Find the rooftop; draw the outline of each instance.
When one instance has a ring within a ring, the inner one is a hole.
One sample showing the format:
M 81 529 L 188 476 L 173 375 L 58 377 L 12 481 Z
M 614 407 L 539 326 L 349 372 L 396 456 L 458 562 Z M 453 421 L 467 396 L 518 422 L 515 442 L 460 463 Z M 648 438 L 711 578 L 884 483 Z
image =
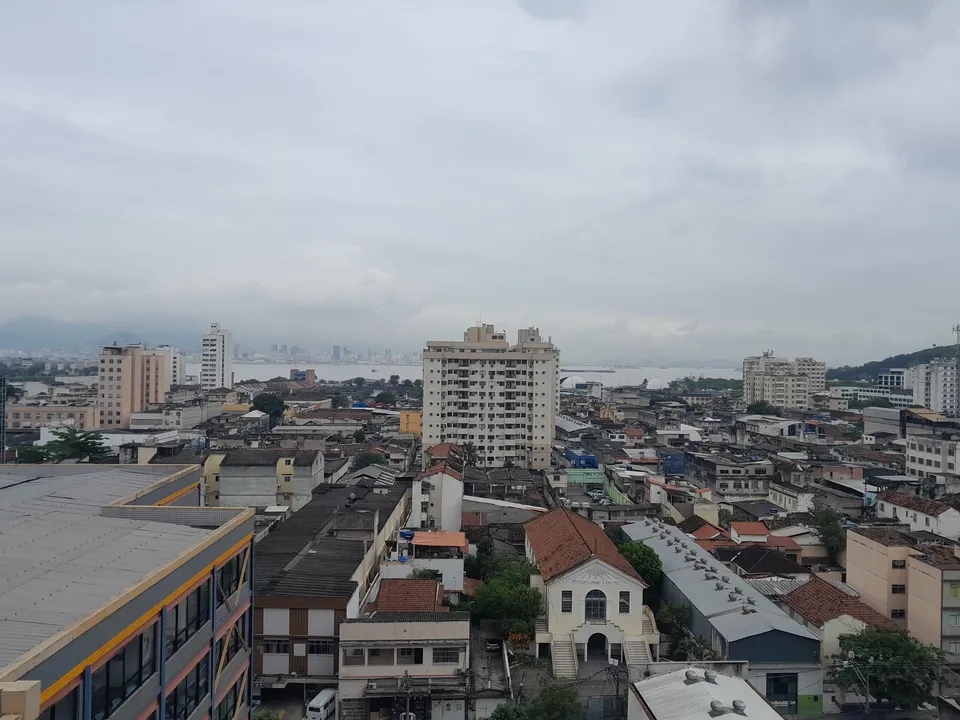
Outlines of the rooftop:
M 340 621 L 344 623 L 372 623 L 395 622 L 400 623 L 423 622 L 431 623 L 438 622 L 469 622 L 471 613 L 464 611 L 447 612 L 379 612 L 369 617 L 352 619 L 346 618 Z
M 465 534 L 459 531 L 419 531 L 415 533 L 411 544 L 419 546 L 446 547 L 454 547 L 466 550 L 468 546 Z
M 221 463 L 221 467 L 238 466 L 276 466 L 279 460 L 286 458 L 292 459 L 295 466 L 311 466 L 321 452 L 317 450 L 305 450 L 270 448 L 243 448 L 245 449 L 229 450 L 225 451 L 225 456 Z
M 955 553 L 954 547 L 939 545 L 923 546 L 922 553 L 914 556 L 920 561 L 928 565 L 941 569 L 946 569 L 955 570 L 960 569 L 960 558 Z
M 808 574 L 811 570 L 790 559 L 780 552 L 760 545 L 751 545 L 744 546 L 729 546 L 716 548 L 716 556 L 723 562 L 729 562 L 737 566 L 747 575 L 763 574 L 768 575 L 785 575 Z
M 769 534 L 769 530 L 765 524 L 761 522 L 740 521 L 730 523 L 730 529 L 741 535 L 747 535 L 766 536 Z
M 781 597 L 781 602 L 787 605 L 803 618 L 820 627 L 829 621 L 845 615 L 858 619 L 871 626 L 890 627 L 898 627 L 890 619 L 835 586 L 818 577 L 813 577 L 810 581 Z
M 914 495 L 910 495 L 893 491 L 885 491 L 877 494 L 877 500 L 932 516 L 938 516 L 952 509 L 960 508 L 960 496 L 945 496 L 938 500 L 933 500 Z
M 765 578 L 750 578 L 747 582 L 761 594 L 767 597 L 778 597 L 789 593 L 801 587 L 810 581 L 812 577 L 769 577 Z M 856 590 L 838 580 L 825 580 L 842 592 L 855 598 L 860 596 Z
M 542 577 L 546 581 L 571 569 L 594 557 L 598 558 L 641 582 L 639 575 L 598 525 L 574 513 L 562 508 L 557 508 L 526 522 L 523 526 L 533 551 Z
M 121 500 L 134 501 L 133 495 L 199 470 L 196 466 L 135 466 L 75 464 L 0 466 L 0 659 L 1 668 L 105 607 L 108 603 L 216 532 L 214 527 L 195 527 L 168 522 L 143 521 L 101 516 L 101 507 Z
M 416 612 L 448 612 L 449 608 L 443 606 L 443 587 L 436 579 L 417 579 L 385 578 L 380 582 L 375 608 L 378 613 L 401 612 L 405 613 Z
M 745 716 L 753 720 L 781 720 L 780 714 L 744 679 L 691 667 L 660 675 L 656 675 L 633 684 L 632 688 L 651 720 L 714 720 L 720 715 Z M 705 676 L 706 672 L 711 672 L 709 681 Z
M 655 550 L 661 559 L 663 573 L 707 620 L 718 634 L 729 642 L 777 631 L 808 639 L 818 639 L 812 632 L 787 616 L 783 611 L 762 595 L 752 595 L 746 580 L 727 572 L 718 559 L 707 552 L 676 528 L 650 519 L 623 526 L 623 530 L 633 541 L 641 541 Z

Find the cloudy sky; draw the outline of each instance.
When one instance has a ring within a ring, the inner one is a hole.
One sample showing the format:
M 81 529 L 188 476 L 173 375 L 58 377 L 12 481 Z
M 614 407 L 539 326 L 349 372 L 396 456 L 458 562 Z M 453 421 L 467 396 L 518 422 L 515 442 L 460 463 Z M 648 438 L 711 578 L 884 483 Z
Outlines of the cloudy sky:
M 416 348 L 425 340 L 456 337 L 479 316 L 509 330 L 536 323 L 573 358 L 737 357 L 771 347 L 784 354 L 814 354 L 833 362 L 857 362 L 951 340 L 950 327 L 960 319 L 957 278 L 960 267 L 960 3 L 950 0 L 229 0 L 4 0 L 0 13 L 0 321 L 23 315 L 118 322 L 126 329 L 161 320 L 199 327 L 217 318 L 247 342 L 338 343 Z

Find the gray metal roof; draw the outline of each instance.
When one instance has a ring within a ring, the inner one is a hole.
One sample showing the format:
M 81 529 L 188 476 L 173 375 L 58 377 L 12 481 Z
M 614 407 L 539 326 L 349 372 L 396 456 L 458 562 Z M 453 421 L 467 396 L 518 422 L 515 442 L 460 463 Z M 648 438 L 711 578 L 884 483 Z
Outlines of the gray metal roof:
M 730 642 L 776 630 L 805 638 L 818 639 L 815 634 L 787 616 L 784 612 L 742 578 L 730 571 L 715 557 L 704 550 L 690 537 L 675 527 L 668 526 L 655 520 L 644 520 L 624 526 L 622 530 L 634 541 L 640 541 L 654 549 L 661 559 L 664 572 L 693 606 L 698 610 L 724 639 Z M 699 562 L 706 566 L 699 568 L 695 565 Z M 716 576 L 708 579 L 707 573 Z
M 0 470 L 0 656 L 0 667 L 8 664 L 46 640 L 102 608 L 108 601 L 143 580 L 146 576 L 197 544 L 213 531 L 174 524 L 99 517 L 101 505 L 151 486 L 178 469 L 174 467 L 127 467 L 87 465 L 55 466 L 8 466 Z
M 752 578 L 747 582 L 761 594 L 768 597 L 776 597 L 785 595 L 809 582 L 808 578 L 804 579 L 789 577 L 771 577 L 767 578 Z M 860 597 L 858 592 L 839 580 L 826 580 L 832 585 L 843 592 L 853 597 Z

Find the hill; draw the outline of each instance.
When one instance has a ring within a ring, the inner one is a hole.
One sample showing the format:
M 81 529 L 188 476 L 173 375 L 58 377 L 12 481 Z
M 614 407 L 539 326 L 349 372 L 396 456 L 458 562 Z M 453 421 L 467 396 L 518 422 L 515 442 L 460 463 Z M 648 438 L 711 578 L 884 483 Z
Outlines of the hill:
M 894 355 L 879 361 L 873 361 L 857 366 L 845 366 L 829 369 L 827 373 L 827 380 L 836 380 L 848 382 L 859 381 L 875 381 L 880 371 L 890 368 L 904 368 L 928 363 L 937 358 L 955 358 L 958 346 L 952 345 L 946 346 L 937 346 L 905 354 Z

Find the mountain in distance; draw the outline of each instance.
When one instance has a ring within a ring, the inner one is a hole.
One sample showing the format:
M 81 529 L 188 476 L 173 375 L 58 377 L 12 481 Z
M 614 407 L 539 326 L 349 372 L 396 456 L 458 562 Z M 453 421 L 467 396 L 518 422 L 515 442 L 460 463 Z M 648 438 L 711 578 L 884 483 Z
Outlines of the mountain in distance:
M 879 361 L 873 361 L 857 366 L 844 366 L 828 369 L 827 374 L 827 380 L 836 380 L 849 382 L 860 381 L 875 381 L 880 371 L 891 368 L 906 368 L 917 365 L 926 364 L 938 358 L 956 358 L 957 345 L 945 345 L 928 348 L 910 353 L 894 355 Z
M 0 323 L 0 348 L 29 351 L 44 350 L 90 350 L 102 345 L 144 343 L 152 345 L 167 344 L 187 349 L 200 346 L 200 331 L 192 332 L 178 326 L 163 327 L 159 325 L 145 325 L 141 333 L 128 330 L 118 330 L 113 323 L 91 321 L 72 322 L 41 316 L 23 316 Z

